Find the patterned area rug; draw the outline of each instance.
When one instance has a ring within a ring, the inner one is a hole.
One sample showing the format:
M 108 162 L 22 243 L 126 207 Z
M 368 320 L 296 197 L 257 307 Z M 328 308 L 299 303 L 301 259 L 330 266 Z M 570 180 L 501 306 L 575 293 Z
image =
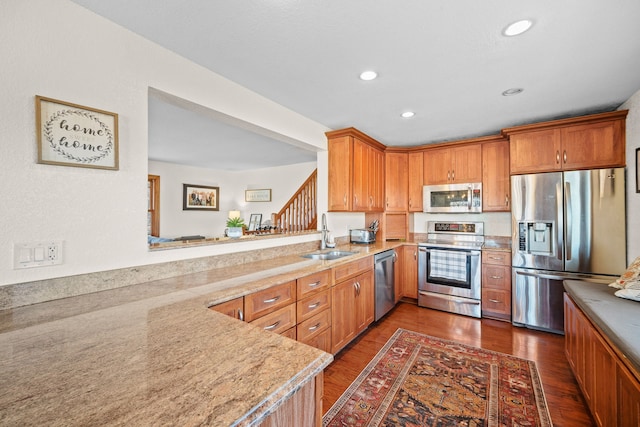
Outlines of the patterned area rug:
M 509 355 L 480 349 L 402 329 L 398 329 L 385 345 L 323 418 L 323 426 L 489 426 L 552 426 L 546 402 L 536 366 L 534 362 Z

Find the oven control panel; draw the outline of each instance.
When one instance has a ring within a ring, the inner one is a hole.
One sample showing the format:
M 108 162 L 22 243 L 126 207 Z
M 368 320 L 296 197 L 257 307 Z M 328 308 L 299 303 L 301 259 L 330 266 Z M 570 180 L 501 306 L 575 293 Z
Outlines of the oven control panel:
M 483 233 L 483 222 L 465 222 L 467 223 L 459 222 L 431 222 L 431 220 L 428 224 L 428 231 L 431 232 L 459 233 L 477 234 L 482 235 Z

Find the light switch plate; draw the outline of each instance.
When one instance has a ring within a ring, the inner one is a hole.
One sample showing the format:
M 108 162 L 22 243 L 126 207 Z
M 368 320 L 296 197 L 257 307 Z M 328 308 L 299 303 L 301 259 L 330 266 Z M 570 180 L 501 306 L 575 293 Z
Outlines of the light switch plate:
M 18 269 L 58 265 L 63 263 L 63 241 L 47 241 L 45 242 L 14 243 L 13 251 L 14 253 L 14 260 L 13 265 L 14 269 Z

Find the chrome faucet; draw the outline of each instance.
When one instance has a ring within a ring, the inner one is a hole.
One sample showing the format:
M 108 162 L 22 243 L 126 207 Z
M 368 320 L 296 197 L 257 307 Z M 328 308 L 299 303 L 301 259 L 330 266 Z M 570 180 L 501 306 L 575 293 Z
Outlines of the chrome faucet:
M 323 212 L 321 222 L 322 220 L 322 226 L 321 231 L 322 235 L 321 240 L 321 249 L 326 249 L 327 247 L 327 242 L 328 234 L 329 230 L 327 229 L 326 214 L 324 213 Z

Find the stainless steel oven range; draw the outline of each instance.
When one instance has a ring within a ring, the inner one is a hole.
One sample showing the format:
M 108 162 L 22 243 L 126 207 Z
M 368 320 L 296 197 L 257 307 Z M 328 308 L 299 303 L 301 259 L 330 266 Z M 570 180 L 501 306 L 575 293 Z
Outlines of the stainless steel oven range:
M 418 277 L 419 283 L 418 306 L 425 307 L 481 318 L 481 248 L 484 242 L 484 222 L 448 222 L 428 221 L 427 226 L 427 241 L 419 243 L 418 260 Z

